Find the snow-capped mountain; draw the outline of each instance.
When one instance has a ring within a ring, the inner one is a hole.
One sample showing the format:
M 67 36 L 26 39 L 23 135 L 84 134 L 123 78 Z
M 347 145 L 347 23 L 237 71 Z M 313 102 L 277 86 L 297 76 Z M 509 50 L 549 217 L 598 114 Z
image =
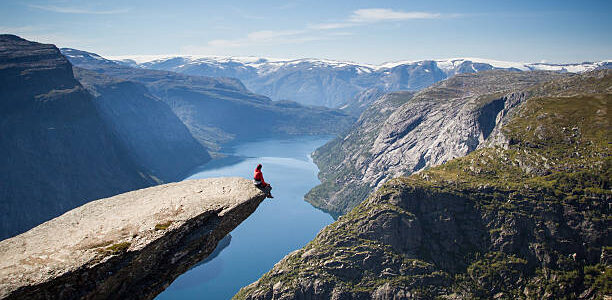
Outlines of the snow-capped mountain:
M 249 90 L 276 100 L 290 99 L 304 104 L 337 107 L 350 106 L 353 99 L 366 90 L 375 89 L 385 92 L 403 90 L 418 90 L 459 73 L 468 73 L 496 69 L 505 69 L 519 71 L 542 70 L 577 73 L 600 68 L 610 68 L 612 61 L 590 62 L 570 64 L 527 63 L 500 61 L 475 58 L 458 58 L 438 60 L 404 61 L 375 65 L 319 59 L 282 59 L 250 57 L 186 56 L 131 56 L 109 57 L 117 62 L 135 67 L 164 70 L 194 75 L 232 77 L 240 79 Z

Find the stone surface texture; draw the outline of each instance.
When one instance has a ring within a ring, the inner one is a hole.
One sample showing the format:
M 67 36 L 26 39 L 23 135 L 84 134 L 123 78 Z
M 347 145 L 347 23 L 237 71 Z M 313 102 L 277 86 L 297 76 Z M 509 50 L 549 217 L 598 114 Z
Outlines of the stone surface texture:
M 511 115 L 498 130 L 495 142 L 478 148 L 466 155 L 411 175 L 388 180 L 355 208 L 324 229 L 306 246 L 289 254 L 258 280 L 236 294 L 235 299 L 544 299 L 610 299 L 612 295 L 611 237 L 612 179 L 612 148 L 610 144 L 611 125 L 608 113 L 612 102 L 612 70 L 600 70 L 561 78 L 526 89 L 524 93 L 530 95 Z
M 214 250 L 218 242 L 253 212 L 266 196 L 248 180 L 241 178 L 215 178 L 211 179 L 193 180 L 156 186 L 90 202 L 15 237 L 0 242 L 0 298 L 15 299 L 23 298 L 36 299 L 151 299 L 173 281 L 176 277 L 207 256 Z
M 566 75 L 549 72 L 519 72 L 498 70 L 481 72 L 474 74 L 460 74 L 432 86 L 417 93 L 391 93 L 382 97 L 363 113 L 358 121 L 349 131 L 315 151 L 313 158 L 319 167 L 321 183 L 306 196 L 306 200 L 318 207 L 338 215 L 348 212 L 384 182 L 394 177 L 407 175 L 465 155 L 477 149 L 523 101 L 531 96 L 525 89 Z

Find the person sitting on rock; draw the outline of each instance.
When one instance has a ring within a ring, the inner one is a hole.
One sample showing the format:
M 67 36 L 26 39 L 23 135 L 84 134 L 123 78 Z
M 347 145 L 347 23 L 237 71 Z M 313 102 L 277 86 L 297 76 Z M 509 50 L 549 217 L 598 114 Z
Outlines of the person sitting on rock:
M 267 198 L 274 198 L 271 194 L 271 189 L 272 189 L 271 185 L 265 182 L 261 171 L 262 167 L 262 164 L 258 164 L 255 170 L 254 175 L 254 182 L 255 186 L 256 186 L 265 192 L 267 196 Z

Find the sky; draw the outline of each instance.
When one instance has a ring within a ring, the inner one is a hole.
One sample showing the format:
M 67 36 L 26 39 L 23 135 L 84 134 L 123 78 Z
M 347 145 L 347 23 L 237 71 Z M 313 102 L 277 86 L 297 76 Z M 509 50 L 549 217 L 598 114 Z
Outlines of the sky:
M 561 0 L 501 1 L 494 0 L 412 1 L 309 0 L 301 1 L 196 1 L 166 1 L 148 0 L 144 1 L 8 0 L 0 0 L 0 33 L 12 33 L 31 40 L 93 52 L 105 56 L 136 55 L 191 55 L 250 56 L 278 58 L 319 58 L 375 64 L 391 61 L 472 57 L 522 62 L 566 63 L 612 59 L 612 1 L 565 1 Z

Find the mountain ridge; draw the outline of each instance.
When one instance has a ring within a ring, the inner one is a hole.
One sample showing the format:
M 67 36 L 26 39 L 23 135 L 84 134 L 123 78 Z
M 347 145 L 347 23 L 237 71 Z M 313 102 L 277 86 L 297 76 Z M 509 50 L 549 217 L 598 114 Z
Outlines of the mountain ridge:
M 612 100 L 612 70 L 599 70 L 578 75 L 558 78 L 527 89 L 535 96 L 524 100 L 498 132 L 505 137 L 466 155 L 407 177 L 402 176 L 389 180 L 351 211 L 321 231 L 312 242 L 288 255 L 258 280 L 236 294 L 233 299 L 455 299 L 608 299 L 612 293 L 610 282 L 612 271 L 610 228 L 611 174 L 610 120 L 607 114 Z
M 393 177 L 407 175 L 437 165 L 454 158 L 463 156 L 477 149 L 504 121 L 529 95 L 523 92 L 525 88 L 568 75 L 545 71 L 516 72 L 503 70 L 493 70 L 484 72 L 460 74 L 435 84 L 416 93 L 409 94 L 397 92 L 382 96 L 366 110 L 352 128 L 320 148 L 313 153 L 313 160 L 319 167 L 321 184 L 313 188 L 305 197 L 308 202 L 337 216 L 349 211 L 384 182 Z
M 582 72 L 595 69 L 612 67 L 612 61 L 559 64 L 511 62 L 476 58 L 461 58 L 403 61 L 373 65 L 322 59 L 270 59 L 258 57 L 181 56 L 169 56 L 135 57 L 131 60 L 126 56 L 114 61 L 127 65 L 140 68 L 164 70 L 193 75 L 232 77 L 239 79 L 251 90 L 275 100 L 290 99 L 303 104 L 320 105 L 337 108 L 342 107 L 356 116 L 364 110 L 364 105 L 353 104 L 365 100 L 370 103 L 376 99 L 360 98 L 360 94 L 370 89 L 376 88 L 383 92 L 407 90 L 416 91 L 457 74 L 499 69 L 518 71 L 544 70 L 562 72 Z
M 221 144 L 237 138 L 246 139 L 254 139 L 282 135 L 309 134 L 331 134 L 339 132 L 350 125 L 354 117 L 335 109 L 304 105 L 288 101 L 273 101 L 268 97 L 253 93 L 244 86 L 240 80 L 227 77 L 215 77 L 183 74 L 170 71 L 142 69 L 121 65 L 89 52 L 63 48 L 63 53 L 75 66 L 108 76 L 137 82 L 146 86 L 149 92 L 166 103 L 188 128 L 192 135 L 203 145 L 214 152 L 218 150 Z
M 246 65 L 262 67 L 268 64 L 286 65 L 297 64 L 304 62 L 310 62 L 316 64 L 325 64 L 331 66 L 342 67 L 349 66 L 364 67 L 370 69 L 370 71 L 377 71 L 383 69 L 388 69 L 402 65 L 406 65 L 420 63 L 428 61 L 433 61 L 444 66 L 443 68 L 448 69 L 456 65 L 466 62 L 489 64 L 494 67 L 499 68 L 514 68 L 525 71 L 528 70 L 551 70 L 551 68 L 559 68 L 552 71 L 562 71 L 565 66 L 566 71 L 574 73 L 588 71 L 604 66 L 607 64 L 612 63 L 612 59 L 588 62 L 590 61 L 574 63 L 518 62 L 484 58 L 470 57 L 459 57 L 432 59 L 404 60 L 390 61 L 379 64 L 372 64 L 329 59 L 311 58 L 297 58 L 293 59 L 261 57 L 257 56 L 226 56 L 204 55 L 130 55 L 106 56 L 107 59 L 121 63 L 142 67 L 147 64 L 153 64 L 174 59 L 183 59 L 187 63 L 203 63 L 207 62 L 226 63 L 231 62 L 240 63 Z
M 136 188 L 146 187 L 156 183 L 148 171 L 130 158 L 128 150 L 98 114 L 94 98 L 74 77 L 72 66 L 54 45 L 31 42 L 13 35 L 0 35 L 0 126 L 0 206 L 0 238 L 5 238 L 24 231 L 85 202 Z

